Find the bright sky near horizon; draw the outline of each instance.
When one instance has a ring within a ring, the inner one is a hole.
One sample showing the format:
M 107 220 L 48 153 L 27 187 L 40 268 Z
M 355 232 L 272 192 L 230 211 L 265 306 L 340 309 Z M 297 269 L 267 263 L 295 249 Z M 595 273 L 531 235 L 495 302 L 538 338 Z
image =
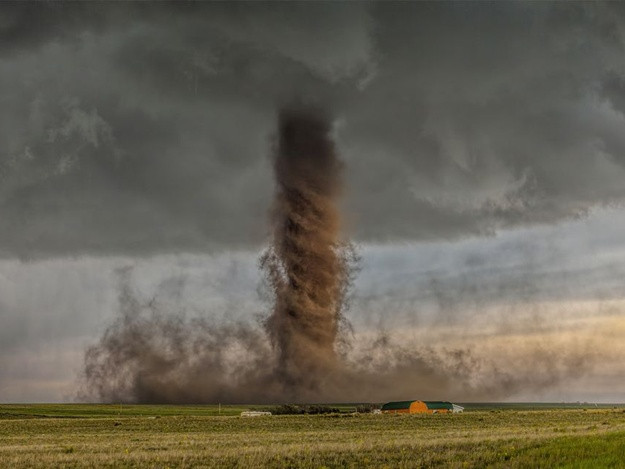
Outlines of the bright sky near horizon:
M 485 362 L 479 372 L 492 379 L 491 373 L 512 371 L 530 380 L 537 362 L 527 358 L 547 353 L 559 376 L 550 385 L 530 386 L 505 396 L 507 400 L 621 402 L 625 393 L 623 379 L 625 358 L 622 280 L 625 276 L 625 249 L 619 242 L 625 235 L 625 213 L 621 210 L 601 210 L 584 219 L 553 225 L 504 231 L 493 237 L 474 237 L 452 242 L 361 244 L 358 248 L 361 260 L 347 316 L 352 326 L 355 345 L 387 335 L 403 346 L 471 350 L 475 358 Z M 143 303 L 156 300 L 165 311 L 209 318 L 216 322 L 255 321 L 270 308 L 259 291 L 262 278 L 257 266 L 260 252 L 239 250 L 208 254 L 170 254 L 138 258 L 122 256 L 100 257 L 86 256 L 25 262 L 17 260 L 0 260 L 0 295 L 4 312 L 0 334 L 0 394 L 3 402 L 72 402 L 76 396 L 76 378 L 82 372 L 84 348 L 95 342 L 118 311 L 118 271 L 131 268 L 132 286 Z M 568 356 L 581 362 L 570 371 L 560 359 Z

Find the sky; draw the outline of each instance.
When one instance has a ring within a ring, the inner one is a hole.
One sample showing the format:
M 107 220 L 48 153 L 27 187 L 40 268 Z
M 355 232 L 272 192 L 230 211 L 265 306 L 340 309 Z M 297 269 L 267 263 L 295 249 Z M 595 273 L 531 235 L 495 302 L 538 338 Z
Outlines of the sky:
M 390 338 L 398 347 L 427 350 L 445 358 L 444 365 L 467 381 L 496 383 L 520 380 L 495 396 L 504 400 L 623 402 L 625 398 L 625 241 L 625 9 L 618 3 L 457 2 L 441 3 L 37 3 L 0 4 L 0 402 L 58 402 L 75 400 L 86 348 L 96 342 L 119 313 L 120 278 L 130 283 L 139 301 L 158 301 L 163 310 L 224 324 L 235 321 L 256 322 L 269 311 L 257 262 L 270 237 L 269 213 L 274 189 L 271 158 L 279 107 L 296 101 L 324 109 L 332 118 L 332 134 L 344 165 L 345 188 L 341 204 L 345 238 L 352 240 L 361 256 L 346 315 L 356 357 L 361 343 Z M 469 351 L 470 363 L 450 359 L 456 351 Z

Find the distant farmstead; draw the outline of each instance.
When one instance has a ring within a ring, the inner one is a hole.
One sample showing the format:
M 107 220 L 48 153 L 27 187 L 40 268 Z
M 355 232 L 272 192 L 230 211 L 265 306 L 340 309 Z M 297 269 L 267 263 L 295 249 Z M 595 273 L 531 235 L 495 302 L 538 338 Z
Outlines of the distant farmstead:
M 441 401 L 425 401 L 415 400 L 413 401 L 407 401 L 389 402 L 383 405 L 381 409 L 382 413 L 428 413 L 432 414 L 437 413 L 456 413 L 463 412 L 464 407 L 449 402 Z

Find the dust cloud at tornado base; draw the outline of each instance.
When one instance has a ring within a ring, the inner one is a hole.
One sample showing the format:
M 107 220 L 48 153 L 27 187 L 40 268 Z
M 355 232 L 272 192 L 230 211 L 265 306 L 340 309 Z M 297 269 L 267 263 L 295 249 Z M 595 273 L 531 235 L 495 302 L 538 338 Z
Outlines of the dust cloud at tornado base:
M 255 325 L 246 322 L 218 323 L 199 317 L 190 318 L 156 301 L 144 301 L 132 288 L 132 269 L 119 270 L 119 315 L 97 343 L 86 351 L 79 399 L 109 402 L 163 403 L 251 403 L 377 401 L 413 397 L 476 400 L 501 399 L 523 390 L 538 390 L 557 384 L 561 380 L 582 375 L 601 356 L 589 352 L 593 344 L 575 348 L 566 343 L 550 346 L 536 343 L 510 345 L 510 367 L 504 368 L 490 353 L 470 347 L 441 347 L 406 345 L 383 331 L 365 336 L 354 332 L 342 314 L 357 262 L 356 249 L 342 237 L 338 199 L 340 195 L 342 166 L 330 137 L 331 121 L 320 111 L 287 108 L 281 111 L 274 160 L 276 192 L 272 216 L 272 243 L 259 260 L 272 303 L 266 316 Z

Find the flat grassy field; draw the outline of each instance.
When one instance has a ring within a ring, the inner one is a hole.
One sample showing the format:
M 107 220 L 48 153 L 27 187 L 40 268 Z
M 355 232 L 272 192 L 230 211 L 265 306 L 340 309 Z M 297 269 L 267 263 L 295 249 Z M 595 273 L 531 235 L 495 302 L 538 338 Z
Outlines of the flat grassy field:
M 625 408 L 610 406 L 600 408 L 512 405 L 467 406 L 466 413 L 450 415 L 384 415 L 352 414 L 350 406 L 344 406 L 340 414 L 242 418 L 237 415 L 249 406 L 165 406 L 71 405 L 0 405 L 0 466 L 10 468 L 35 467 L 242 467 L 286 467 L 301 468 L 344 467 L 449 467 L 466 468 L 505 467 L 574 468 L 625 467 Z

